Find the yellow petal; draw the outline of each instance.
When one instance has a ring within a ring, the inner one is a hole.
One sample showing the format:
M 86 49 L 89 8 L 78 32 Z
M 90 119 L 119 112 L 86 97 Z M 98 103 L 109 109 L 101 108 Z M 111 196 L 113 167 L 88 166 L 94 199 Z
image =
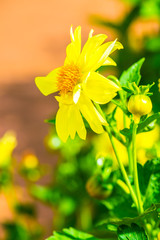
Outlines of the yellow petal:
M 99 34 L 92 37 L 91 38 L 91 33 L 90 36 L 84 46 L 82 50 L 82 52 L 80 56 L 79 63 L 79 64 L 84 72 L 86 68 L 87 68 L 89 60 L 93 58 L 91 57 L 95 54 L 94 53 L 100 45 L 104 42 L 107 37 L 105 34 Z
M 50 94 L 58 91 L 57 84 L 57 76 L 60 69 L 61 68 L 57 68 L 55 69 L 46 76 L 44 77 L 36 77 L 35 80 L 36 86 L 38 87 L 42 94 L 44 94 L 46 96 Z
M 73 104 L 74 105 L 70 106 L 69 115 L 69 132 L 72 139 L 74 139 L 76 131 L 78 133 L 79 137 L 85 140 L 86 138 L 86 131 L 82 117 L 78 109 L 77 105 Z
M 117 65 L 115 61 L 109 57 L 106 57 L 108 58 L 104 61 L 106 62 L 103 62 L 103 65 L 111 65 L 116 66 Z
M 78 102 L 81 92 L 81 84 L 77 84 L 74 89 L 73 94 L 73 100 L 75 104 Z
M 113 48 L 112 49 L 110 53 L 111 55 L 115 50 L 119 49 L 117 50 L 123 49 L 123 46 L 120 42 L 116 41 Z M 113 43 L 111 42 L 113 41 L 105 43 L 105 44 L 107 48 L 107 44 L 108 46 Z
M 68 64 L 76 64 L 78 59 L 80 55 L 81 49 L 81 28 L 79 25 L 75 30 L 73 34 L 73 32 L 72 25 L 71 28 L 70 33 L 71 39 L 71 43 L 67 46 L 66 50 L 66 54 L 65 65 Z
M 74 41 L 74 35 L 73 30 L 73 26 L 71 25 L 70 29 L 70 33 L 71 41 Z
M 104 123 L 106 123 L 102 116 L 100 118 L 99 114 L 100 115 L 97 111 L 90 99 L 82 93 L 81 94 L 81 95 L 78 102 L 78 105 L 81 112 L 84 117 L 88 122 L 92 130 L 97 133 L 102 133 L 103 131 L 103 129 L 102 124 Z M 102 123 L 102 119 L 103 119 L 103 123 Z
M 95 51 L 93 53 L 91 58 L 87 60 L 89 61 L 88 62 L 84 70 L 87 71 L 94 71 L 98 69 L 100 67 L 105 64 L 106 66 L 106 63 L 105 63 L 111 53 L 112 53 L 117 49 L 119 49 L 123 47 L 121 43 L 117 42 L 117 40 L 109 42 L 102 44 L 104 45 L 99 46 L 99 48 Z M 113 64 L 113 61 L 112 62 Z
M 60 96 L 55 96 L 56 99 L 59 103 L 60 104 L 70 105 L 73 104 L 73 94 L 71 93 L 67 93 L 69 94 L 64 94 Z
M 60 104 L 60 107 L 57 113 L 56 118 L 56 130 L 59 137 L 65 143 L 70 135 L 73 140 L 77 131 L 80 138 L 85 139 L 86 137 L 86 130 L 83 121 L 82 117 L 78 109 L 77 105 L 73 104 L 68 105 L 64 104 Z
M 113 98 L 116 96 L 116 92 L 121 89 L 115 83 L 96 72 L 92 72 L 85 82 L 83 84 L 83 89 L 86 95 L 95 102 L 100 104 L 104 104 L 108 102 Z
M 89 37 L 90 39 L 93 35 L 94 30 L 92 28 L 89 33 L 88 39 Z
M 116 40 L 108 45 L 104 44 L 99 47 L 94 53 L 94 55 L 92 55 L 92 58 L 90 58 L 86 67 L 85 70 L 86 71 L 91 70 L 89 71 L 94 71 L 98 69 L 99 67 L 103 65 L 103 64 L 111 53 L 112 50 L 116 42 Z
M 56 130 L 59 137 L 63 142 L 66 142 L 69 136 L 68 120 L 68 109 L 69 109 L 67 105 L 62 104 L 59 109 L 56 116 Z

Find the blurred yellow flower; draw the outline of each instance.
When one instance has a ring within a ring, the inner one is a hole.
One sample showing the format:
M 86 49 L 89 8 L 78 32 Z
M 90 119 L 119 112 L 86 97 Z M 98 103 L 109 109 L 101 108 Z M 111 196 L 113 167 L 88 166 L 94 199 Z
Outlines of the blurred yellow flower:
M 8 165 L 10 162 L 12 156 L 11 156 L 13 151 L 15 148 L 17 144 L 17 142 L 16 137 L 14 132 L 10 131 L 9 131 L 4 134 L 4 135 L 0 140 L 0 167 L 3 167 L 8 166 Z
M 37 87 L 45 96 L 58 91 L 60 96 L 55 97 L 59 103 L 59 109 L 56 116 L 56 128 L 58 135 L 62 141 L 66 142 L 66 141 L 70 135 L 73 140 L 77 131 L 80 138 L 85 139 L 86 137 L 86 131 L 82 116 L 87 120 L 92 130 L 97 133 L 103 133 L 103 127 L 101 126 L 106 124 L 106 122 L 96 109 L 93 103 L 104 104 L 108 102 L 116 96 L 116 92 L 121 89 L 115 83 L 95 71 L 103 65 L 116 65 L 116 63 L 108 56 L 117 49 L 122 49 L 123 47 L 121 43 L 114 41 L 104 43 L 107 37 L 105 34 L 99 34 L 92 37 L 93 30 L 90 31 L 88 39 L 81 52 L 81 27 L 79 26 L 73 31 L 72 26 L 70 30 L 71 42 L 67 47 L 66 52 L 66 58 L 64 62 L 64 66 L 55 69 L 45 77 L 37 77 L 35 80 Z

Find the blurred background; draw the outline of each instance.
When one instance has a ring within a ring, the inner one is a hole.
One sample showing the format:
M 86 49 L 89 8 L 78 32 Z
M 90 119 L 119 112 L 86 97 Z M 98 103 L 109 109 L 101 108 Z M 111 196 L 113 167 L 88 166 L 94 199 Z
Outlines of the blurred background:
M 49 205 L 46 199 L 42 199 L 46 192 L 42 189 L 28 190 L 32 184 L 36 182 L 44 186 L 50 185 L 54 177 L 54 166 L 57 165 L 57 160 L 66 158 L 64 152 L 70 156 L 68 152 L 70 147 L 61 153 L 53 151 L 47 142 L 50 138 L 45 135 L 53 136 L 54 129 L 50 130 L 49 124 L 44 123 L 44 120 L 53 116 L 56 112 L 58 105 L 53 96 L 44 97 L 38 90 L 35 85 L 34 80 L 35 76 L 43 76 L 55 68 L 62 65 L 65 58 L 65 50 L 67 45 L 70 41 L 69 30 L 72 23 L 74 28 L 80 24 L 82 27 L 82 43 L 86 41 L 90 29 L 94 28 L 95 34 L 104 33 L 108 35 L 108 40 L 113 40 L 116 38 L 123 44 L 124 50 L 120 51 L 113 56 L 117 63 L 117 67 L 108 67 L 100 70 L 107 74 L 115 74 L 118 78 L 121 73 L 136 61 L 143 57 L 147 58 L 142 68 L 142 83 L 149 83 L 156 82 L 153 88 L 155 95 L 151 98 L 155 103 L 154 110 L 158 112 L 160 101 L 157 83 L 160 76 L 160 0 L 94 0 L 90 1 L 80 0 L 0 0 L 0 30 L 1 32 L 0 43 L 0 136 L 1 140 L 0 145 L 1 152 L 8 152 L 7 156 L 2 154 L 2 163 L 9 159 L 6 164 L 1 164 L 0 176 L 0 210 L 1 214 L 0 219 L 0 239 L 12 239 L 12 233 L 16 234 L 23 233 L 19 235 L 17 239 L 21 240 L 21 235 L 26 236 L 25 240 L 32 239 L 44 239 L 44 236 L 50 236 L 53 229 L 53 223 L 58 228 L 64 225 L 62 222 L 56 225 L 54 215 L 53 204 Z M 67 206 L 73 206 L 68 215 L 74 212 L 73 203 L 67 198 Z M 54 148 L 59 144 L 58 139 L 54 138 Z M 16 200 L 10 203 L 9 198 L 16 195 Z M 9 130 L 15 131 L 6 136 L 5 133 Z M 42 193 L 36 196 L 35 191 Z M 79 146 L 75 154 L 81 150 Z M 45 204 L 36 199 L 44 200 Z M 87 229 L 87 226 L 81 226 L 81 228 Z M 32 237 L 27 232 L 33 232 Z M 84 143 L 78 143 L 80 147 Z M 30 169 L 35 171 L 30 173 Z M 24 219 L 27 224 L 24 224 Z

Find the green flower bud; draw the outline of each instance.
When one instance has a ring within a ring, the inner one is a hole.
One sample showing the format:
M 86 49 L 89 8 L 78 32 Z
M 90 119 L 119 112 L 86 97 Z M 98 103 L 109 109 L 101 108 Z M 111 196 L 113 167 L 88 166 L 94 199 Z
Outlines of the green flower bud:
M 138 94 L 140 95 L 132 95 L 129 100 L 128 103 L 128 107 L 129 113 L 130 111 L 133 115 L 135 123 L 139 123 L 140 119 L 140 117 L 147 114 L 151 112 L 152 108 L 152 104 L 151 100 L 148 96 L 143 94 Z

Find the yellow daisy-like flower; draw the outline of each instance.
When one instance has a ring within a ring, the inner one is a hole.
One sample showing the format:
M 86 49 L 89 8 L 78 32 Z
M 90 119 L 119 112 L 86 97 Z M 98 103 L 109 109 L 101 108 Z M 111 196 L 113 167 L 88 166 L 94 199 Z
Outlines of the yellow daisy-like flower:
M 48 95 L 55 92 L 59 92 L 59 94 L 56 98 L 59 103 L 59 109 L 56 116 L 56 128 L 58 135 L 62 141 L 66 142 L 69 136 L 74 139 L 76 131 L 81 139 L 86 139 L 86 131 L 82 116 L 86 119 L 93 131 L 97 133 L 103 133 L 103 127 L 101 126 L 106 124 L 106 122 L 96 109 L 93 103 L 104 104 L 108 102 L 116 96 L 116 92 L 121 89 L 115 83 L 95 71 L 103 65 L 116 65 L 116 63 L 108 56 L 117 49 L 122 49 L 123 47 L 121 43 L 114 41 L 104 43 L 107 37 L 105 34 L 99 34 L 92 37 L 93 30 L 90 31 L 88 39 L 81 51 L 81 27 L 79 26 L 73 31 L 72 26 L 70 30 L 71 42 L 67 47 L 66 52 L 66 58 L 63 66 L 55 69 L 49 73 L 46 77 L 37 77 L 35 80 L 37 86 L 44 95 Z

